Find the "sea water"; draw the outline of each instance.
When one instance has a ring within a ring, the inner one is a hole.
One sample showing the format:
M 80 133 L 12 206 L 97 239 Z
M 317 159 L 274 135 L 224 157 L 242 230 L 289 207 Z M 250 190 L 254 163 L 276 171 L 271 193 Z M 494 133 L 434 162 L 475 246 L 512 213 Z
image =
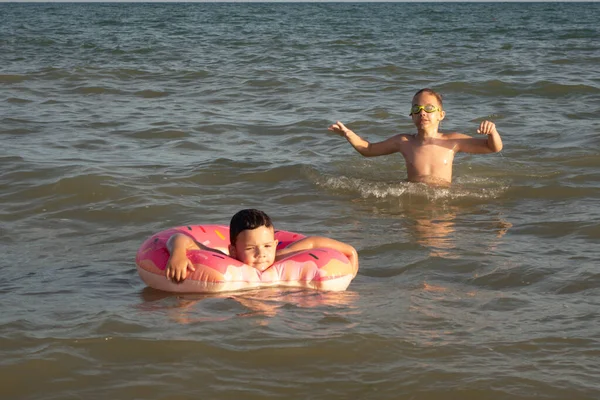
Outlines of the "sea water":
M 1 3 L 0 8 L 0 214 L 0 398 L 5 399 L 496 399 L 600 399 L 600 272 L 600 38 L 599 3 L 391 3 L 35 4 Z M 173 295 L 146 288 L 135 270 L 135 252 L 151 233 L 181 224 L 226 223 L 237 210 L 252 207 L 269 212 L 277 228 L 338 239 L 358 248 L 361 269 L 347 291 L 338 293 L 279 288 L 213 295 Z M 474 135 L 481 120 L 494 120 L 505 144 L 499 155 L 456 155 L 453 187 L 444 190 L 405 182 L 406 168 L 400 155 L 365 159 L 326 127 L 339 119 L 371 142 L 416 130 L 408 115 L 412 94 L 426 86 L 442 93 L 447 116 L 440 129 Z

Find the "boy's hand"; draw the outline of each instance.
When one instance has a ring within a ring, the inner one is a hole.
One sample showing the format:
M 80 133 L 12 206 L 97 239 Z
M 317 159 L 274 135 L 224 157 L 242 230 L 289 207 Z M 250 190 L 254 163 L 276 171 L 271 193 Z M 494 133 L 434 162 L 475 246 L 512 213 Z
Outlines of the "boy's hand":
M 193 272 L 195 268 L 191 262 L 187 257 L 186 253 L 185 252 L 181 253 L 172 254 L 167 263 L 166 268 L 166 274 L 167 278 L 179 283 L 186 279 L 188 269 Z
M 338 134 L 339 135 L 343 137 L 346 137 L 347 132 L 353 132 L 345 126 L 342 122 L 338 121 L 337 122 L 331 125 L 328 129 L 328 130 Z
M 482 121 L 476 133 L 488 135 L 493 134 L 498 134 L 496 127 L 494 123 L 486 120 L 487 121 Z

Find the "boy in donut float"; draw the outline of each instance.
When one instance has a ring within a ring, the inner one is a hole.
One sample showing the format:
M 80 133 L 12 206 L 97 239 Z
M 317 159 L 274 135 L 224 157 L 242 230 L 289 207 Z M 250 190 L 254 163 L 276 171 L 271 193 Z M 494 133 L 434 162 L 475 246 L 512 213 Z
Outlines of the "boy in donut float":
M 236 213 L 231 219 L 229 229 L 229 236 L 230 242 L 227 249 L 216 249 L 207 246 L 182 233 L 174 233 L 167 241 L 166 246 L 170 256 L 166 264 L 166 277 L 176 283 L 181 283 L 192 273 L 196 270 L 194 263 L 188 258 L 187 251 L 202 250 L 214 252 L 231 257 L 249 266 L 262 273 L 269 269 L 273 264 L 294 254 L 306 250 L 322 248 L 332 249 L 346 256 L 350 262 L 352 269 L 352 277 L 356 275 L 358 268 L 358 254 L 354 247 L 330 238 L 315 236 L 307 237 L 292 242 L 286 247 L 277 249 L 279 241 L 275 238 L 275 230 L 270 217 L 262 211 L 255 209 L 245 209 Z

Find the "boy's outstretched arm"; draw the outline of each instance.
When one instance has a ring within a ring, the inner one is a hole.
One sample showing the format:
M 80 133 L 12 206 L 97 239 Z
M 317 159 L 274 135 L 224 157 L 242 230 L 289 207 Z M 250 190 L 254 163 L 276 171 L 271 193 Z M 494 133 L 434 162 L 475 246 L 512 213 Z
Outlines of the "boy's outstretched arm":
M 281 259 L 281 256 L 300 251 L 316 248 L 330 248 L 338 251 L 345 255 L 350 261 L 354 271 L 354 275 L 356 275 L 358 268 L 358 255 L 356 249 L 352 246 L 347 244 L 330 238 L 315 236 L 310 236 L 293 243 L 284 249 L 279 250 L 277 253 L 277 259 Z
M 187 257 L 187 250 L 196 250 L 200 249 L 197 243 L 190 237 L 184 234 L 176 233 L 168 239 L 166 246 L 170 256 L 166 266 L 166 277 L 176 282 L 180 282 L 186 279 L 188 269 L 195 272 L 195 268 L 191 262 Z
M 341 122 L 337 121 L 336 123 L 331 125 L 328 130 L 333 132 L 347 139 L 347 140 L 354 148 L 357 151 L 362 155 L 366 157 L 370 157 L 391 154 L 400 151 L 398 144 L 399 144 L 399 140 L 397 136 L 392 137 L 381 142 L 371 143 L 364 139 L 348 128 Z
M 487 135 L 487 140 L 484 140 L 473 138 L 467 135 L 459 134 L 453 134 L 454 138 L 457 139 L 457 152 L 477 153 L 480 154 L 498 152 L 502 150 L 503 146 L 502 140 L 498 132 L 494 123 L 490 121 L 482 121 L 476 133 Z

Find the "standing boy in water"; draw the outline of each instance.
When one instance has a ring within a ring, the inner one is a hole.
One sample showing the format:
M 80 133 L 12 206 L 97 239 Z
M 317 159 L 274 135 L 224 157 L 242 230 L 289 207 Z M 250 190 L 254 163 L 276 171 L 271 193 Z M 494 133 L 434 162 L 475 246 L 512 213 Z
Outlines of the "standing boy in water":
M 255 209 L 246 209 L 240 211 L 233 216 L 230 222 L 230 244 L 228 250 L 230 256 L 262 272 L 267 269 L 276 261 L 295 252 L 316 248 L 324 247 L 336 250 L 347 256 L 351 263 L 356 274 L 358 267 L 358 256 L 354 247 L 336 240 L 317 236 L 307 237 L 291 244 L 287 248 L 276 250 L 278 242 L 274 236 L 274 227 L 270 218 L 266 213 Z M 166 266 L 167 277 L 179 283 L 186 279 L 188 270 L 195 271 L 195 267 L 187 257 L 186 250 L 196 250 L 200 249 L 221 252 L 197 242 L 185 234 L 177 233 L 168 239 L 167 246 L 170 256 Z
M 454 156 L 457 152 L 476 153 L 480 154 L 498 152 L 503 148 L 502 141 L 494 123 L 490 121 L 482 121 L 477 132 L 481 134 L 487 135 L 487 139 L 477 139 L 461 133 L 444 133 L 438 132 L 439 125 L 445 116 L 442 105 L 442 96 L 429 88 L 419 90 L 414 96 L 410 114 L 417 129 L 417 134 L 398 134 L 378 143 L 371 143 L 359 136 L 339 121 L 327 128 L 345 138 L 361 154 L 366 157 L 386 155 L 398 152 L 402 154 L 406 162 L 408 182 L 420 182 L 435 185 L 450 186 L 452 179 L 452 168 Z

